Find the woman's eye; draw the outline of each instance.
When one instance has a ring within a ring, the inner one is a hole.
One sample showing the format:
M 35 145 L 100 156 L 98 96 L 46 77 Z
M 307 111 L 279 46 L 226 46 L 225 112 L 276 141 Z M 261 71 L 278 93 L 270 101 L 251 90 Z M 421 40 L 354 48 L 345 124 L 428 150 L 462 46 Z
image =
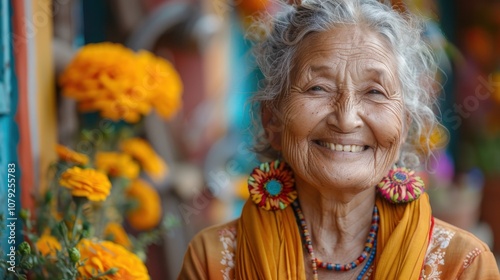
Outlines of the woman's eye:
M 309 89 L 312 91 L 324 91 L 324 89 L 320 86 L 314 86 Z
M 375 89 L 372 89 L 367 92 L 370 94 L 384 94 L 380 91 Z

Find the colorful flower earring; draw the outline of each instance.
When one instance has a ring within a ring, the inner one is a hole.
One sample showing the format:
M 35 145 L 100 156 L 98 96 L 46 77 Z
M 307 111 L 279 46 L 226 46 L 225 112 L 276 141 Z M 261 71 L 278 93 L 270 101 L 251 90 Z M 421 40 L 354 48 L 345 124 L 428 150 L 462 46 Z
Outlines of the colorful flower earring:
M 419 176 L 415 175 L 415 171 L 402 167 L 395 167 L 389 171 L 388 176 L 384 177 L 381 182 L 377 186 L 377 191 L 383 198 L 392 203 L 407 203 L 418 199 L 420 195 L 424 192 L 424 184 L 422 180 Z
M 255 168 L 248 179 L 248 186 L 251 198 L 253 202 L 263 209 L 275 211 L 280 209 L 284 209 L 297 198 L 297 193 L 295 189 L 295 184 L 292 170 L 290 168 L 284 161 L 276 160 L 275 161 L 263 163 L 260 166 Z

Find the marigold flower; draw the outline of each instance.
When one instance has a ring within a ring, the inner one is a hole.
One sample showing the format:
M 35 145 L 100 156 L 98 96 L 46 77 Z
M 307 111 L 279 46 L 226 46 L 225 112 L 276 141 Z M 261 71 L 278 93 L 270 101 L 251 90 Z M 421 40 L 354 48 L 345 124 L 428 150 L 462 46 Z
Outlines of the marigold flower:
M 128 249 L 131 247 L 131 242 L 127 234 L 123 228 L 119 223 L 112 222 L 107 225 L 104 232 L 104 235 L 106 239 L 122 246 Z
M 127 191 L 127 195 L 128 197 L 136 200 L 138 204 L 136 208 L 127 213 L 127 219 L 132 227 L 138 230 L 148 230 L 157 226 L 161 218 L 161 203 L 160 198 L 156 190 L 151 186 L 142 180 L 137 180 L 132 183 Z
M 86 239 L 82 239 L 77 247 L 81 255 L 81 260 L 86 260 L 83 266 L 78 267 L 79 275 L 78 279 L 89 279 L 96 275 L 107 271 L 113 268 L 117 269 L 116 273 L 98 278 L 101 279 L 124 279 L 145 280 L 150 279 L 147 269 L 143 262 L 134 254 L 129 251 L 122 246 L 109 241 L 103 241 L 99 242 Z
M 139 61 L 143 66 L 146 71 L 146 82 L 147 90 L 151 92 L 151 104 L 159 115 L 165 119 L 171 118 L 181 107 L 181 95 L 183 88 L 181 80 L 179 75 L 171 64 L 165 60 L 157 57 L 147 51 L 140 51 L 137 56 Z
M 96 168 L 112 176 L 116 177 L 121 176 L 130 179 L 134 179 L 138 177 L 140 169 L 139 165 L 134 161 L 130 155 L 124 153 L 112 152 L 98 152 L 96 155 L 95 164 Z
M 140 97 L 145 94 L 140 92 L 139 89 L 133 89 L 128 91 L 127 90 L 128 96 L 115 95 L 109 98 L 94 99 L 82 101 L 79 104 L 79 110 L 84 112 L 91 111 L 100 111 L 101 116 L 116 121 L 123 119 L 125 121 L 129 123 L 136 123 L 140 120 L 142 116 L 148 114 L 151 109 L 151 104 L 140 101 L 147 97 Z M 131 96 L 136 95 L 135 98 Z
M 166 163 L 156 153 L 146 140 L 138 138 L 131 138 L 122 142 L 121 149 L 139 162 L 143 169 L 155 179 L 161 179 L 165 175 L 167 168 Z
M 56 148 L 56 152 L 60 160 L 81 165 L 86 165 L 89 161 L 89 159 L 87 155 L 76 152 L 62 145 L 57 144 Z
M 49 234 L 43 234 L 38 240 L 35 244 L 35 246 L 40 253 L 44 256 L 56 256 L 57 251 L 61 250 L 61 245 L 57 239 Z
M 105 42 L 103 43 L 86 45 L 80 50 L 62 74 L 59 81 L 64 95 L 76 99 L 79 103 L 79 110 L 84 112 L 93 111 L 99 111 L 102 116 L 117 121 L 121 119 L 131 123 L 139 121 L 141 115 L 147 114 L 151 110 L 150 99 L 150 94 L 141 84 L 146 74 L 142 67 L 137 67 L 137 60 L 134 52 L 119 44 Z
M 181 83 L 177 73 L 168 62 L 155 56 L 148 52 L 135 53 L 121 45 L 106 42 L 104 43 L 86 45 L 79 51 L 61 76 L 59 81 L 64 95 L 78 100 L 78 109 L 83 112 L 99 111 L 102 117 L 111 119 L 115 121 L 122 120 L 131 123 L 137 122 L 154 107 L 158 110 L 159 114 L 168 118 L 180 108 Z
M 104 201 L 110 193 L 111 184 L 108 178 L 104 173 L 97 171 L 93 169 L 82 169 L 78 167 L 72 167 L 64 172 L 61 176 L 59 183 L 63 186 L 71 190 L 71 195 L 79 197 L 85 197 L 92 201 Z

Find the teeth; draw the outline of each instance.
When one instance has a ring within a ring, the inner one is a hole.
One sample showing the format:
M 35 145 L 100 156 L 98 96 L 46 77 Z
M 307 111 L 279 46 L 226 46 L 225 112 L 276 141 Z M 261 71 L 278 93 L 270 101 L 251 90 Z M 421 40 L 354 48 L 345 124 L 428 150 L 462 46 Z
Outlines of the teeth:
M 353 153 L 360 152 L 364 150 L 364 146 L 352 145 L 343 145 L 330 143 L 318 141 L 318 143 L 322 146 L 330 149 L 336 151 L 352 152 Z

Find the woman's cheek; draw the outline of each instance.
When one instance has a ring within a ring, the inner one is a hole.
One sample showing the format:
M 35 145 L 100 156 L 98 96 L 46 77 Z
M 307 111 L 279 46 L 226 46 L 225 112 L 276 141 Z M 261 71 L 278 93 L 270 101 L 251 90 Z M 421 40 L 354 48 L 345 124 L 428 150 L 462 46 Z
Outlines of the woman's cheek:
M 365 110 L 366 114 L 366 123 L 371 129 L 376 139 L 378 145 L 384 148 L 399 148 L 403 135 L 403 128 L 404 124 L 403 119 L 403 111 L 401 103 L 398 102 L 394 104 L 378 104 L 375 106 L 369 107 Z

